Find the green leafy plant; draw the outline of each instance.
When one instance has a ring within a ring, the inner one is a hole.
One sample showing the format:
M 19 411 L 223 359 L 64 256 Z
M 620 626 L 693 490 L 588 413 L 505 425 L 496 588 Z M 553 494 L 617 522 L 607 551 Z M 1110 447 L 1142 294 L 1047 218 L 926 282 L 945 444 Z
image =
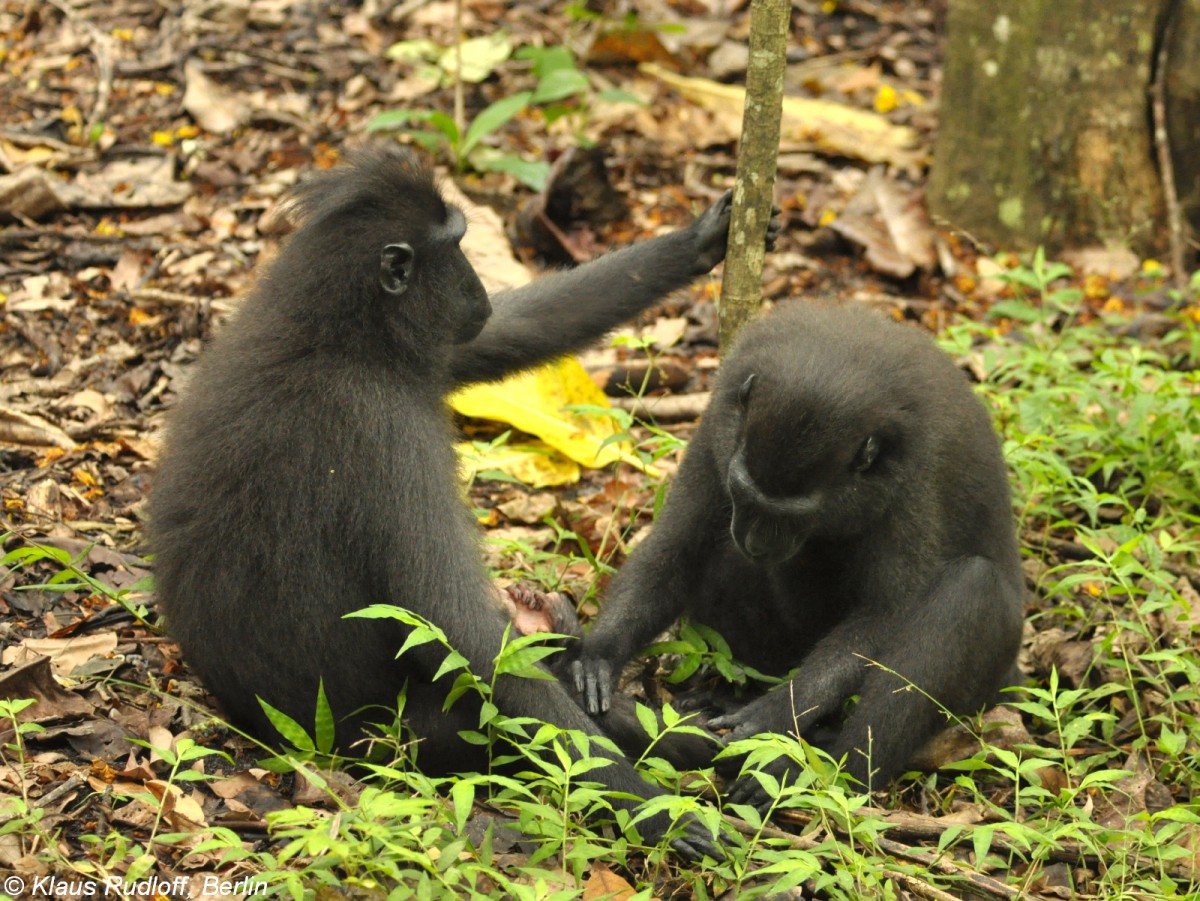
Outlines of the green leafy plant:
M 297 762 L 310 763 L 323 768 L 335 768 L 345 762 L 333 752 L 336 738 L 336 725 L 331 706 L 326 695 L 323 680 L 318 685 L 318 692 L 314 708 L 313 730 L 311 734 L 295 719 L 274 707 L 261 698 L 257 699 L 267 718 L 283 743 L 283 753 L 273 752 L 259 764 L 265 768 L 277 772 L 290 772 L 295 769 Z M 389 711 L 382 715 L 385 720 L 391 718 L 393 729 L 381 728 L 380 735 L 396 735 L 396 713 Z
M 10 760 L 14 771 L 19 777 L 17 784 L 20 793 L 0 797 L 0 836 L 14 836 L 22 855 L 29 855 L 36 845 L 54 848 L 53 838 L 41 826 L 45 811 L 31 803 L 29 792 L 29 781 L 26 775 L 29 761 L 26 744 L 26 737 L 45 730 L 38 723 L 21 721 L 20 714 L 35 704 L 36 699 L 0 699 L 0 723 L 12 736 L 0 752 L 0 757 Z
M 464 129 L 449 115 L 438 110 L 396 109 L 377 114 L 366 126 L 369 131 L 400 132 L 433 152 L 444 148 L 449 154 L 457 170 L 505 172 L 536 191 L 544 190 L 550 164 L 541 160 L 534 161 L 487 146 L 488 140 L 514 118 L 528 110 L 537 110 L 548 125 L 565 117 L 572 121 L 576 140 L 584 143 L 582 129 L 593 106 L 602 102 L 640 102 L 634 95 L 614 89 L 594 91 L 586 74 L 577 67 L 573 54 L 566 47 L 542 47 L 526 46 L 516 51 L 515 58 L 530 63 L 531 72 L 536 80 L 535 87 L 500 98 L 477 113 Z M 442 70 L 447 66 L 445 53 L 439 50 Z M 493 59 L 496 65 L 504 59 Z
M 1033 254 L 1028 265 L 1000 271 L 995 278 L 1015 288 L 1013 299 L 996 301 L 989 309 L 989 317 L 1005 317 L 1028 323 L 1044 323 L 1052 312 L 1072 318 L 1077 314 L 1084 297 L 1082 290 L 1070 285 L 1056 287 L 1056 283 L 1072 275 L 1072 269 L 1063 263 L 1047 260 L 1043 248 L 1039 247 Z
M 91 545 L 73 556 L 66 550 L 21 539 L 22 545 L 0 557 L 0 567 L 8 567 L 17 572 L 41 562 L 49 562 L 57 569 L 48 581 L 16 587 L 20 591 L 40 590 L 60 593 L 83 591 L 105 598 L 121 606 L 143 626 L 153 628 L 147 621 L 148 609 L 134 600 L 152 591 L 152 581 L 148 576 L 125 588 L 116 589 L 84 572 L 80 564 L 86 561 L 91 550 Z M 10 532 L 0 536 L 0 541 L 6 541 L 14 535 Z
M 563 119 L 569 122 L 576 142 L 585 147 L 593 145 L 585 136 L 584 130 L 596 105 L 603 103 L 627 103 L 641 106 L 643 101 L 632 93 L 618 88 L 594 89 L 586 73 L 579 69 L 575 56 L 567 47 L 556 45 L 539 47 L 530 45 L 519 48 L 514 55 L 516 59 L 529 62 L 537 84 L 530 103 L 539 107 L 547 126 Z
M 787 680 L 767 675 L 735 659 L 727 642 L 718 632 L 700 623 L 685 621 L 679 626 L 677 638 L 653 644 L 644 651 L 649 655 L 677 655 L 677 662 L 664 678 L 668 683 L 679 684 L 689 679 L 703 668 L 709 668 L 717 673 L 728 682 L 739 687 L 745 687 L 752 681 L 768 686 L 780 684 Z

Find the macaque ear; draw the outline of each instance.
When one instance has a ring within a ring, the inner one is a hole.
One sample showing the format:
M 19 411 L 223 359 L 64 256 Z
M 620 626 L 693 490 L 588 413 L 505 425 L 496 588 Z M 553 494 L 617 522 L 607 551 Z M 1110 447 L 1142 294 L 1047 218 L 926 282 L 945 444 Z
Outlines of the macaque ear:
M 381 253 L 380 284 L 384 291 L 393 295 L 399 295 L 405 292 L 408 286 L 412 269 L 415 253 L 411 246 L 405 243 L 385 245 Z
M 853 465 L 854 470 L 861 472 L 866 471 L 871 468 L 877 457 L 880 450 L 880 440 L 874 435 L 869 435 L 864 441 L 856 455 Z
M 755 379 L 757 374 L 751 374 L 746 379 L 739 389 L 738 394 L 738 402 L 743 411 L 747 408 Z

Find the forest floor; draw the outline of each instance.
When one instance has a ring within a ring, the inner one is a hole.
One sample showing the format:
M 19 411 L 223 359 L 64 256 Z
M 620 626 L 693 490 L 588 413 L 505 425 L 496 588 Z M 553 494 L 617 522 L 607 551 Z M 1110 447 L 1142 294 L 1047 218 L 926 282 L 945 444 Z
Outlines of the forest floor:
M 206 337 L 221 323 L 282 230 L 279 201 L 304 173 L 334 165 L 377 115 L 399 110 L 454 110 L 455 63 L 436 54 L 456 41 L 453 1 L 326 5 L 282 0 L 4 2 L 0 3 L 0 395 L 0 484 L 7 565 L 0 572 L 1 701 L 36 698 L 36 706 L 0 716 L 0 793 L 24 799 L 26 813 L 0 816 L 0 871 L 23 879 L 22 897 L 67 897 L 80 876 L 163 877 L 169 897 L 214 895 L 204 877 L 240 878 L 255 867 L 196 847 L 211 826 L 232 830 L 247 850 L 280 848 L 264 824 L 270 811 L 322 803 L 310 783 L 250 767 L 257 749 L 212 722 L 212 705 L 156 622 L 140 529 L 162 423 Z M 785 228 L 763 276 L 767 301 L 820 296 L 860 300 L 938 332 L 952 324 L 987 322 L 997 336 L 1021 330 L 1022 272 L 1036 304 L 1069 291 L 1079 326 L 1120 318 L 1122 339 L 1194 369 L 1196 304 L 1154 265 L 1111 250 L 1077 256 L 1064 271 L 984 251 L 929 222 L 920 196 L 936 130 L 943 2 L 796 2 L 786 92 L 859 112 L 786 125 L 776 192 Z M 464 34 L 481 40 L 463 53 L 466 122 L 497 101 L 546 86 L 548 60 L 573 73 L 558 96 L 530 102 L 471 147 L 426 138 L 440 164 L 460 163 L 454 180 L 473 203 L 496 210 L 528 269 L 571 264 L 683 224 L 732 184 L 740 102 L 723 99 L 719 86 L 744 74 L 749 4 L 698 0 L 589 5 L 617 10 L 585 16 L 556 3 L 464 2 Z M 952 777 L 911 781 L 876 801 L 893 823 L 887 839 L 866 839 L 892 897 L 1099 897 L 1103 876 L 1126 852 L 1044 851 L 998 841 L 999 862 L 958 833 L 1014 806 L 1011 786 L 955 807 Z M 490 564 L 502 579 L 575 594 L 586 619 L 603 584 L 592 558 L 615 568 L 651 510 L 659 482 L 620 464 L 554 490 L 477 477 L 470 494 L 489 537 Z M 715 278 L 678 294 L 625 330 L 630 341 L 583 355 L 589 374 L 620 403 L 631 383 L 678 406 L 658 409 L 663 433 L 688 438 L 716 368 Z M 1039 683 L 1094 688 L 1113 633 L 1056 614 L 1106 591 L 1103 579 L 1053 584 L 1072 599 L 1047 602 L 1047 573 L 1117 550 L 1089 543 L 1061 522 L 1030 538 L 1031 614 L 1021 665 Z M 1195 775 L 1130 764 L 1114 752 L 1111 767 L 1134 773 L 1122 807 L 1101 791 L 1091 798 L 1115 827 L 1180 804 L 1194 812 Z M 1151 734 L 1161 754 L 1195 767 L 1197 699 L 1179 696 L 1181 667 L 1145 706 L 1173 711 L 1170 725 Z M 1190 508 L 1161 543 L 1172 594 L 1200 602 Z M 238 761 L 180 789 L 166 749 L 186 733 Z M 1008 709 L 997 720 L 1009 748 L 1036 741 L 1079 755 L 1051 721 Z M 1200 841 L 1193 831 L 1172 839 L 1186 853 L 1153 872 L 1181 887 L 1200 880 Z M 1197 609 L 1156 623 L 1155 638 L 1194 644 Z M 985 350 L 969 349 L 961 363 L 982 381 L 990 377 Z M 471 437 L 488 441 L 507 427 L 476 420 L 462 423 Z M 978 744 L 942 748 L 934 764 L 972 756 Z M 595 898 L 598 868 L 581 882 L 555 884 Z M 779 825 L 812 838 L 811 819 L 796 815 Z M 1102 740 L 1129 753 L 1122 719 Z M 191 841 L 146 843 L 158 833 L 191 833 Z M 1130 875 L 1128 897 L 1155 897 Z M 15 740 L 17 721 L 43 727 Z M 818 896 L 854 896 L 809 882 Z M 617 889 L 648 878 L 625 870 Z M 532 853 L 513 841 L 510 862 Z M 677 884 L 659 872 L 659 894 Z M 146 606 L 148 623 L 128 611 Z

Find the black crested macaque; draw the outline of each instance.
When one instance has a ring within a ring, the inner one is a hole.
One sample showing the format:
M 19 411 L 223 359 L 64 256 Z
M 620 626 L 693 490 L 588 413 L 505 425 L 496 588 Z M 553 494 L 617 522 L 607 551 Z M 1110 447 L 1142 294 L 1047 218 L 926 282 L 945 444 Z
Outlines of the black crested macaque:
M 494 298 L 494 306 L 459 245 L 466 228 L 463 212 L 442 200 L 429 170 L 398 145 L 374 145 L 299 189 L 296 200 L 301 222 L 198 362 L 191 382 L 171 417 L 148 510 L 159 597 L 185 658 L 234 719 L 268 742 L 279 739 L 257 701 L 258 696 L 303 724 L 312 724 L 320 679 L 336 717 L 338 750 L 352 754 L 366 724 L 391 721 L 399 692 L 406 689 L 405 721 L 420 741 L 419 764 L 432 773 L 479 769 L 487 760 L 457 733 L 478 727 L 479 706 L 464 698 L 445 714 L 442 707 L 454 675 L 433 681 L 445 653 L 429 644 L 396 657 L 409 630 L 394 620 L 343 619 L 346 614 L 380 602 L 406 607 L 438 625 L 480 678 L 489 680 L 507 622 L 483 567 L 475 524 L 460 498 L 446 393 L 464 381 L 496 378 L 578 348 L 714 267 L 725 255 L 730 203 L 727 194 L 685 229 L 629 247 Z M 500 677 L 494 699 L 501 712 L 598 734 L 598 729 L 562 683 Z M 596 773 L 609 788 L 643 797 L 657 793 L 622 756 Z M 684 855 L 717 854 L 706 830 L 693 820 L 676 846 Z M 664 816 L 643 823 L 643 834 L 657 840 L 669 824 Z
M 711 401 L 652 532 L 615 576 L 597 622 L 571 665 L 586 707 L 593 712 L 607 709 L 620 666 L 682 613 L 720 631 L 739 660 L 778 677 L 798 668 L 790 681 L 707 725 L 731 730 L 729 741 L 764 732 L 800 734 L 846 761 L 846 770 L 865 785 L 879 786 L 901 772 L 916 750 L 945 723 L 937 707 L 905 679 L 957 714 L 972 714 L 996 700 L 998 691 L 1014 675 L 1023 617 L 1023 583 L 1004 461 L 989 416 L 951 360 L 925 335 L 864 309 L 792 302 L 746 327 L 720 371 Z M 733 786 L 728 800 L 766 808 L 770 800 L 754 777 L 744 776 Z M 838 720 L 852 694 L 860 698 L 843 723 Z

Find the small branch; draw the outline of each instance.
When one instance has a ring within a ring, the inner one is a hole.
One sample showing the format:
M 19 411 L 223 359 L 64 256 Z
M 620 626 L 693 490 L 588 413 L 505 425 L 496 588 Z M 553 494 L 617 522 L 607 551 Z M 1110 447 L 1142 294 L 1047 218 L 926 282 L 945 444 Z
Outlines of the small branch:
M 460 142 L 465 137 L 466 127 L 465 118 L 464 89 L 462 75 L 462 46 L 464 37 L 463 24 L 463 0 L 455 0 L 455 66 L 454 89 L 454 121 L 457 128 Z
M 961 901 L 956 896 L 937 888 L 915 876 L 885 869 L 882 875 L 902 885 L 906 889 L 919 897 L 929 899 L 933 901 Z
M 739 833 L 750 838 L 761 837 L 786 842 L 793 850 L 810 850 L 820 845 L 821 841 L 811 836 L 796 835 L 768 824 L 756 827 L 745 821 L 729 814 L 724 814 L 724 820 Z M 901 873 L 893 870 L 884 870 L 883 875 L 887 878 L 893 880 L 917 896 L 935 901 L 960 901 L 957 897 L 936 887 L 914 875 Z M 995 883 L 994 886 L 987 886 L 984 890 L 988 895 L 1006 899 L 1017 897 L 1017 892 Z M 976 874 L 956 872 L 953 874 L 969 879 Z M 899 844 L 892 841 L 893 847 Z
M 1167 126 L 1166 77 L 1168 65 L 1168 48 L 1174 28 L 1178 6 L 1177 0 L 1172 0 L 1168 4 L 1159 38 L 1159 45 L 1155 62 L 1155 72 L 1150 87 L 1154 141 L 1167 214 L 1170 262 L 1172 277 L 1176 287 L 1182 290 L 1187 284 L 1185 254 L 1186 243 L 1184 217 L 1178 194 Z
M 635 397 L 624 397 L 610 398 L 612 406 L 626 410 L 637 418 L 645 421 L 670 422 L 679 422 L 698 419 L 707 407 L 711 398 L 711 392 L 698 392 L 693 394 Z
M 719 341 L 722 352 L 727 352 L 739 329 L 756 314 L 762 302 L 762 275 L 765 239 L 771 216 L 780 135 L 786 44 L 790 21 L 791 3 L 780 0 L 752 0 L 746 87 L 728 246 L 719 310 Z
M 74 774 L 41 797 L 34 799 L 30 799 L 29 806 L 34 809 L 44 809 L 55 802 L 64 795 L 86 783 L 84 777 L 78 774 Z M 18 813 L 0 815 L 0 824 L 11 822 L 22 815 Z

